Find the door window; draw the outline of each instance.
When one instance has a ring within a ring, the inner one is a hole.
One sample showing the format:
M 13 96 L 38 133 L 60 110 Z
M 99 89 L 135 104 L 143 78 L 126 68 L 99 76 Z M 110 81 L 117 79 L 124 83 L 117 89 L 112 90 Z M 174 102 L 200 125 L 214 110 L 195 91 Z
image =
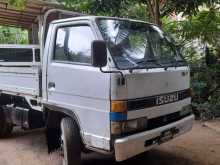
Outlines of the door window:
M 92 31 L 90 27 L 85 25 L 86 26 L 81 26 L 65 27 L 59 28 L 57 32 L 55 50 L 54 56 L 54 60 L 57 61 L 71 62 L 87 64 L 91 64 L 91 44 L 94 39 L 95 39 Z

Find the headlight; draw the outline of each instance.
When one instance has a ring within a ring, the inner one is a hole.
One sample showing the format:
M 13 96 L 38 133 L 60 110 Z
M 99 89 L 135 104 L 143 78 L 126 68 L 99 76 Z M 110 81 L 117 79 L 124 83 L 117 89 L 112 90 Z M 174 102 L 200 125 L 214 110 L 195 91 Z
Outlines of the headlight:
M 144 130 L 146 127 L 147 129 L 147 118 L 141 118 L 137 119 L 128 121 L 120 122 L 111 122 L 111 133 L 115 135 L 119 135 L 124 133 L 128 133 Z
M 138 129 L 138 120 L 130 120 L 132 121 L 123 122 L 122 127 L 122 132 L 125 133 L 134 131 Z
M 190 114 L 192 114 L 192 106 L 190 105 L 186 105 L 188 106 L 184 106 L 180 112 L 180 116 L 186 116 Z

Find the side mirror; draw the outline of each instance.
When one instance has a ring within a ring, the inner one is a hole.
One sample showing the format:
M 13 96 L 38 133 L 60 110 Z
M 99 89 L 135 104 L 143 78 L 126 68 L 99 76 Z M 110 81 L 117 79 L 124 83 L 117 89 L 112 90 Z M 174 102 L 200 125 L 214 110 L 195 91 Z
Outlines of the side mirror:
M 103 67 L 107 65 L 107 47 L 105 42 L 106 41 L 96 40 L 92 42 L 92 46 L 91 51 L 92 49 L 92 65 L 95 67 L 99 67 L 99 68 Z

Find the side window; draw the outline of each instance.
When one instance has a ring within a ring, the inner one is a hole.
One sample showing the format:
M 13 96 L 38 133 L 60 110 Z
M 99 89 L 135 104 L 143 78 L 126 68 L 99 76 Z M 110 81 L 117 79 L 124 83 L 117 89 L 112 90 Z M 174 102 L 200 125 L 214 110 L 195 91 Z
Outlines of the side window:
M 90 27 L 88 26 L 74 26 L 72 27 L 65 27 L 59 28 L 57 32 L 56 43 L 55 47 L 54 60 L 59 61 L 77 62 L 78 63 L 91 64 L 91 44 L 94 39 L 95 39 L 92 31 Z

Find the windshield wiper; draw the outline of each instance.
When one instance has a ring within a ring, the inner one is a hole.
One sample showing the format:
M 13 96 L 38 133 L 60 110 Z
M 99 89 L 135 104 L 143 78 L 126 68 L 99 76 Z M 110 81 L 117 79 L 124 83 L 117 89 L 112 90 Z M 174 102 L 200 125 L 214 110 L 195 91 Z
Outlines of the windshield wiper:
M 135 63 L 138 64 L 146 64 L 152 62 L 153 62 L 161 67 L 165 67 L 159 63 L 158 60 L 154 59 L 147 59 L 149 60 L 146 59 L 144 60 L 142 60 Z
M 172 63 L 174 63 L 174 66 L 177 67 L 179 66 L 179 63 L 186 63 L 186 61 L 184 60 L 179 60 L 176 59 L 172 60 Z
M 156 60 L 154 59 L 148 60 L 144 59 L 146 60 L 141 60 L 135 63 L 138 64 L 144 64 L 150 62 L 156 62 Z

